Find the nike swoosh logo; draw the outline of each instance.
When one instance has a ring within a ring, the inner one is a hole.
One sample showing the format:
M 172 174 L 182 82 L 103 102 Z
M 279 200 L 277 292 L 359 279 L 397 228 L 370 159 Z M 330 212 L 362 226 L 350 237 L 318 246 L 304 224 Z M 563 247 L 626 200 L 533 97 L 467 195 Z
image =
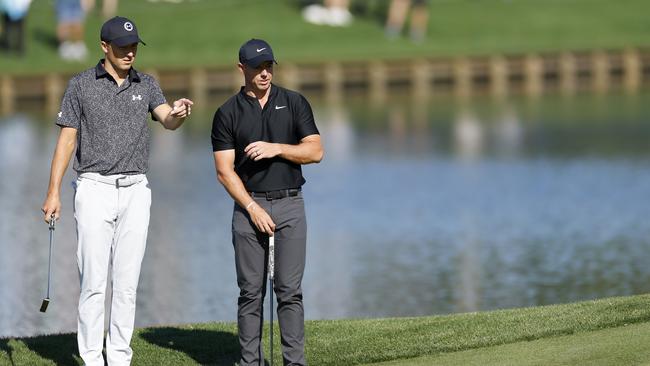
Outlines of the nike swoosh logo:
M 275 109 L 277 110 L 282 109 L 287 107 L 285 106 L 277 106 L 276 104 Z
M 267 48 L 265 47 L 266 48 L 256 49 L 257 53 L 261 52 Z

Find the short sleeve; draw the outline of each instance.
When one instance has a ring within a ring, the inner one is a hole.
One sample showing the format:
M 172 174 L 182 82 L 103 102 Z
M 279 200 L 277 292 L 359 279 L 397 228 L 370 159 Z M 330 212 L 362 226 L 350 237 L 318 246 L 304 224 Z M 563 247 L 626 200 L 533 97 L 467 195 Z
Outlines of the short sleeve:
M 69 81 L 62 100 L 61 106 L 56 119 L 56 124 L 62 127 L 71 127 L 79 130 L 81 123 L 82 107 L 80 87 L 77 80 L 73 78 Z
M 149 108 L 149 113 L 153 112 L 154 109 L 163 104 L 167 103 L 166 99 L 163 94 L 161 88 L 156 80 L 152 76 L 150 80 L 150 85 Z
M 215 113 L 213 119 L 211 137 L 212 141 L 213 151 L 217 151 L 235 149 L 235 145 L 233 129 L 233 123 L 232 118 L 228 118 L 222 111 L 220 107 Z
M 296 131 L 298 139 L 300 140 L 305 137 L 310 135 L 319 134 L 319 132 L 316 126 L 311 106 L 304 96 L 299 95 L 299 97 L 295 111 Z

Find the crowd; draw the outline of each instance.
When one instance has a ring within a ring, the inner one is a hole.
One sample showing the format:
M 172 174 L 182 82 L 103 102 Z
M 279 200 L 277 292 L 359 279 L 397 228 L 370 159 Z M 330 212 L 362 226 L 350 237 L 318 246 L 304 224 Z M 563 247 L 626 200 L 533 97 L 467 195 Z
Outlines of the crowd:
M 56 36 L 58 47 L 58 53 L 61 59 L 68 61 L 83 61 L 87 59 L 88 51 L 84 39 L 84 22 L 87 15 L 95 9 L 97 0 L 55 0 L 53 10 L 56 16 Z M 2 31 L 0 39 L 0 48 L 7 53 L 23 56 L 26 49 L 26 43 L 25 24 L 32 0 L 0 0 L 0 13 L 2 17 Z M 119 0 L 102 0 L 101 11 L 103 19 L 108 19 L 116 15 Z
M 404 32 L 405 24 L 410 24 L 408 35 L 413 42 L 421 42 L 426 38 L 429 14 L 429 5 L 427 0 L 388 0 L 376 1 L 332 0 L 303 1 L 302 17 L 307 22 L 312 24 L 336 27 L 347 27 L 355 20 L 355 12 L 358 16 L 372 4 L 381 4 L 381 12 L 385 18 L 384 28 L 386 37 L 391 40 L 399 38 Z M 53 12 L 57 19 L 56 34 L 59 57 L 64 60 L 81 62 L 87 59 L 88 51 L 84 39 L 84 22 L 88 14 L 97 11 L 103 19 L 109 19 L 116 14 L 119 0 L 102 0 L 100 5 L 98 0 L 54 0 Z M 25 25 L 31 0 L 0 0 L 0 15 L 1 19 L 0 50 L 8 54 L 23 56 L 26 50 L 26 39 Z M 180 3 L 186 0 L 146 0 L 151 3 Z
M 388 39 L 395 39 L 400 36 L 406 23 L 410 23 L 409 38 L 415 42 L 421 42 L 426 38 L 429 14 L 429 5 L 427 0 L 390 0 L 385 13 L 385 33 Z M 303 18 L 306 22 L 317 25 L 324 25 L 336 27 L 342 27 L 349 26 L 354 20 L 354 12 L 355 8 L 361 10 L 370 6 L 371 2 L 365 2 L 361 5 L 355 5 L 351 4 L 350 0 L 324 0 L 321 2 L 311 2 L 305 6 L 302 11 Z

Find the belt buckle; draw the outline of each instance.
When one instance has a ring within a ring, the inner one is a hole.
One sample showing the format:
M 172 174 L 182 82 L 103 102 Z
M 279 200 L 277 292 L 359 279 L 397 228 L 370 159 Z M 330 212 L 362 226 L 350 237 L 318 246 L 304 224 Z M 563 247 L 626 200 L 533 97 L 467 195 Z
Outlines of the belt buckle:
M 275 191 L 269 191 L 265 192 L 266 200 L 271 201 L 271 200 L 280 199 L 286 197 L 286 190 L 277 190 Z
M 266 191 L 268 192 L 264 192 L 265 197 L 267 201 L 270 201 L 274 199 L 274 194 L 273 196 L 274 191 Z
M 128 178 L 125 176 L 121 176 L 116 178 L 115 179 L 115 186 L 116 188 L 125 187 L 124 183 L 121 184 L 120 180 L 123 180 Z

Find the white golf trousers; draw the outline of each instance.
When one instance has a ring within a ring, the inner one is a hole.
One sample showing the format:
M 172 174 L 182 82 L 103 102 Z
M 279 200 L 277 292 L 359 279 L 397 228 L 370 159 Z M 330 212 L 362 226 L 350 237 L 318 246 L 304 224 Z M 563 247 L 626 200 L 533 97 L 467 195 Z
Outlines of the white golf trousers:
M 74 202 L 74 213 L 77 225 L 78 247 L 77 256 L 81 287 L 78 310 L 78 346 L 81 357 L 87 366 L 103 366 L 104 362 L 102 354 L 105 320 L 104 316 L 105 298 L 109 268 L 112 264 L 112 297 L 110 302 L 109 325 L 106 340 L 106 352 L 108 365 L 129 365 L 132 357 L 130 343 L 134 327 L 137 288 L 141 265 L 145 250 L 150 213 L 151 194 L 145 174 L 127 176 L 123 175 L 102 176 L 96 173 L 83 173 L 77 178 Z

